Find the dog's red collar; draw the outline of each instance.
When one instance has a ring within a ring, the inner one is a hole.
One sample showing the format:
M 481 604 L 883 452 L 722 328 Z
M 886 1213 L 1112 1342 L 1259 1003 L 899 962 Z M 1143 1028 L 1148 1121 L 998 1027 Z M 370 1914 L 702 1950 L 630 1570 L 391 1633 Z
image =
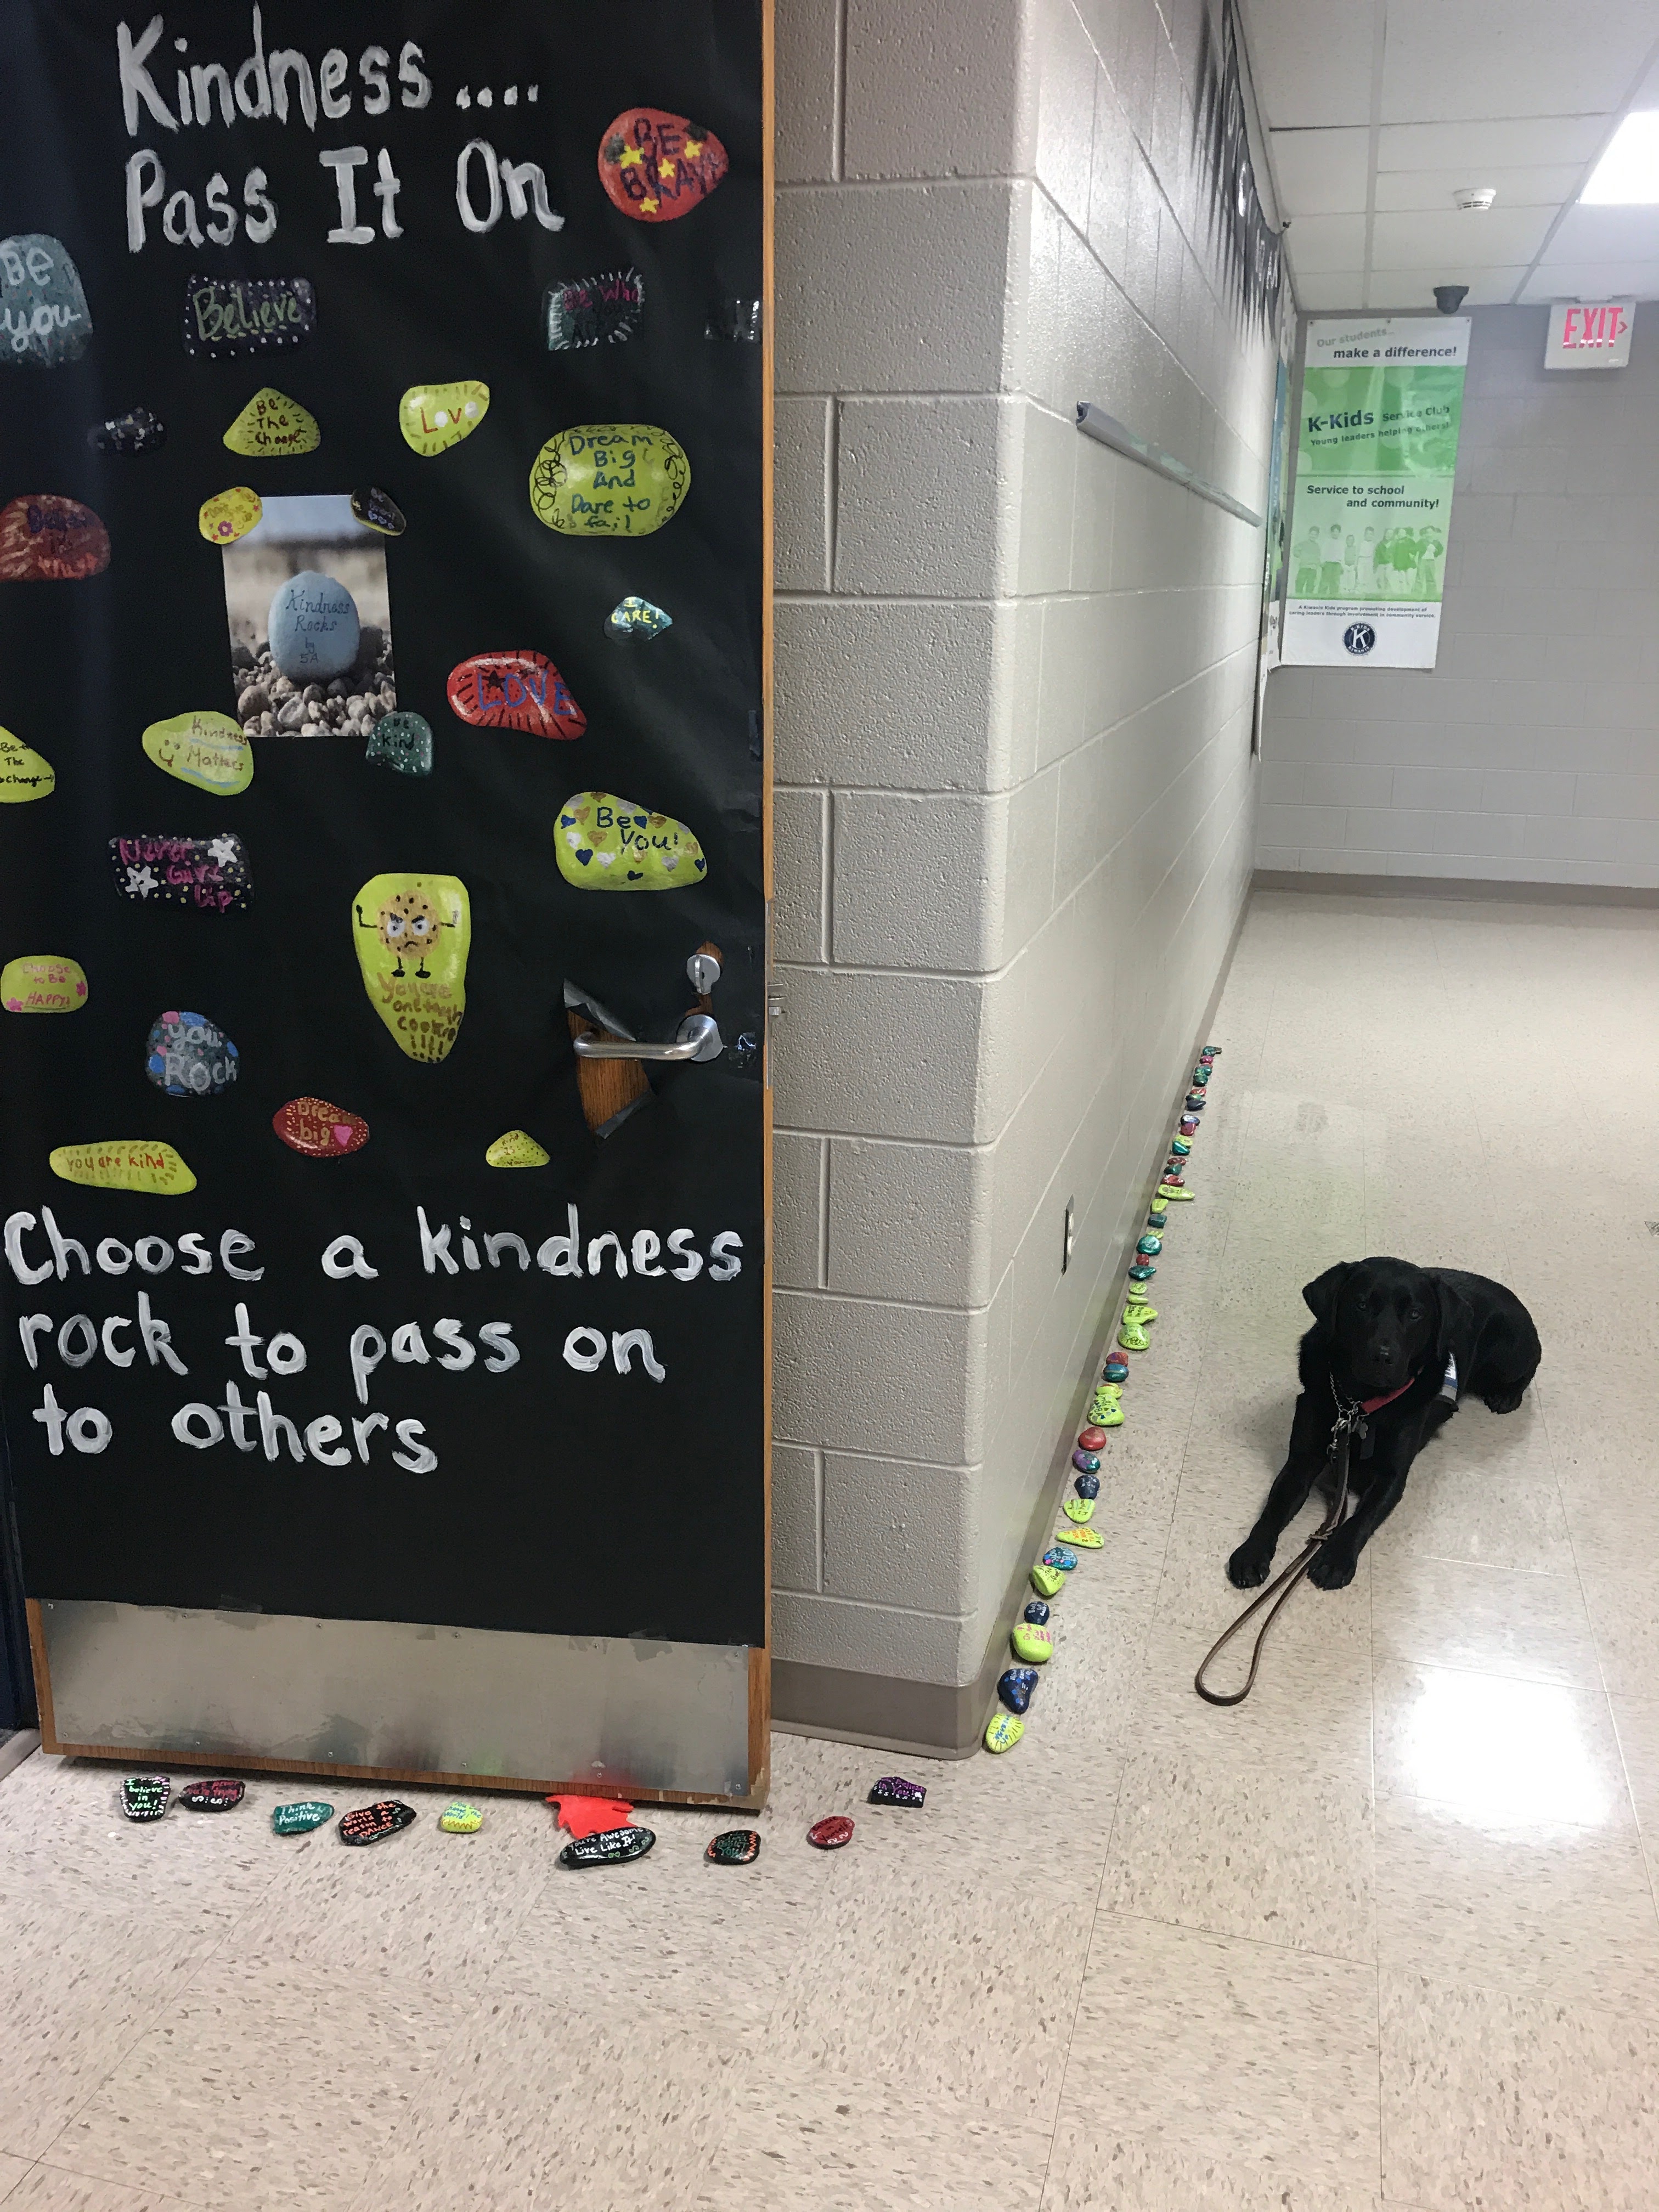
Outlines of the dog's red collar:
M 1393 1402 L 1409 1390 L 1419 1378 L 1417 1374 L 1413 1374 L 1403 1383 L 1395 1389 L 1384 1395 L 1360 1401 L 1360 1411 L 1368 1416 Z

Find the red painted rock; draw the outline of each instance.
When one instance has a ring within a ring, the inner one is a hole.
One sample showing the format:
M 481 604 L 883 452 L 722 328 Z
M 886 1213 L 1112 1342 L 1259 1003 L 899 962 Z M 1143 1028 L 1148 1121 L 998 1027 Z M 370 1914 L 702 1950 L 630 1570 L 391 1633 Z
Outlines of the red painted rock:
M 619 114 L 601 137 L 598 160 L 599 178 L 607 197 L 622 212 L 638 221 L 653 223 L 672 221 L 691 211 L 717 187 L 730 167 L 726 148 L 712 132 L 686 118 L 653 108 L 639 106 Z
M 0 513 L 0 580 L 76 580 L 99 574 L 109 566 L 111 544 L 102 520 L 89 508 L 67 498 L 52 495 L 29 495 L 15 498 Z
M 853 1820 L 845 1816 L 829 1816 L 813 1824 L 807 1832 L 807 1840 L 817 1848 L 827 1850 L 842 1848 L 850 1842 L 854 1831 Z
M 294 1150 L 311 1158 L 335 1158 L 359 1151 L 369 1139 L 368 1125 L 360 1116 L 322 1099 L 307 1096 L 291 1100 L 273 1116 L 272 1126 L 278 1137 Z
M 1078 1445 L 1089 1454 L 1098 1453 L 1108 1443 L 1108 1433 L 1103 1430 L 1092 1425 L 1085 1427 L 1079 1433 Z
M 477 654 L 455 667 L 447 679 L 447 695 L 453 711 L 463 720 L 476 726 L 511 728 L 555 738 L 575 739 L 584 733 L 587 721 L 554 665 L 544 654 L 528 649 Z

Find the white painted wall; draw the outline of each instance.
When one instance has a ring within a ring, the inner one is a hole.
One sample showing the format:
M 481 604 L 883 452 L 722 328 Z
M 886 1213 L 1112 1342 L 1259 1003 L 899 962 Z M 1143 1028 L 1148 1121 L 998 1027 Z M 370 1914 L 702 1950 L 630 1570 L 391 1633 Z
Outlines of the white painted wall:
M 1064 1446 L 1192 1042 L 1243 901 L 1254 849 L 1249 716 L 1260 592 L 1260 535 L 1078 434 L 1074 403 L 1091 398 L 1254 505 L 1261 505 L 1272 396 L 1272 351 L 1219 301 L 1190 128 L 1198 7 L 1139 0 L 779 0 L 777 944 L 785 1013 L 777 1048 L 775 1611 L 779 1656 L 816 1666 L 953 1686 L 978 1675 L 1042 1486 Z M 1061 1277 L 1062 1210 L 1077 1200 L 1077 1257 Z
M 1630 366 L 1622 371 L 1544 371 L 1547 307 L 1474 310 L 1437 666 L 1433 672 L 1280 669 L 1269 678 L 1258 860 L 1270 870 L 1653 888 L 1659 884 L 1659 308 L 1639 307 Z

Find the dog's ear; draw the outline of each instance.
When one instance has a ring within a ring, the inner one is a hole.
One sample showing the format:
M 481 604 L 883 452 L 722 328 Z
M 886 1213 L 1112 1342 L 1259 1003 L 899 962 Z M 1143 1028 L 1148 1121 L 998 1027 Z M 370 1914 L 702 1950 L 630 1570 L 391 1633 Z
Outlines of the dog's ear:
M 1358 1262 L 1343 1262 L 1335 1264 L 1303 1288 L 1303 1297 L 1319 1324 L 1328 1328 L 1331 1326 L 1337 1299 L 1343 1285 Z
M 1455 1356 L 1461 1383 L 1466 1387 L 1474 1351 L 1474 1310 L 1458 1290 L 1441 1276 L 1433 1279 L 1438 1310 L 1435 1358 L 1443 1375 L 1449 1358 Z

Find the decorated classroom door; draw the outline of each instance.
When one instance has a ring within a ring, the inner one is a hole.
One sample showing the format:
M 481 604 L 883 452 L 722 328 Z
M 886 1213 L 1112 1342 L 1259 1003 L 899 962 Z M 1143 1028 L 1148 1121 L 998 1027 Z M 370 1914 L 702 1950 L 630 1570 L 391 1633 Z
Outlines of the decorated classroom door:
M 118 0 L 0 0 L 0 1298 L 4 1455 L 49 1742 L 117 1753 L 743 1796 L 763 1787 L 766 1626 L 767 30 L 760 0 L 496 0 L 123 6 Z

